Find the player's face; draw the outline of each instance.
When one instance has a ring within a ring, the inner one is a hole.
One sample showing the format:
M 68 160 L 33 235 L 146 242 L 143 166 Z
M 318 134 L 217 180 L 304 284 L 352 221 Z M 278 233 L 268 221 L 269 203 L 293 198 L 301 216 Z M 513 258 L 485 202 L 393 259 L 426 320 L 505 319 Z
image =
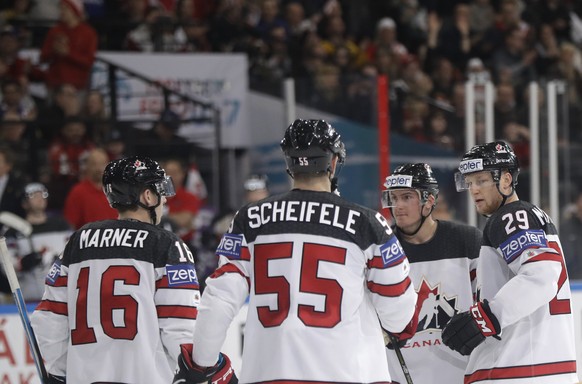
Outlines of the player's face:
M 400 189 L 396 190 L 390 191 L 390 200 L 393 206 L 392 213 L 398 227 L 405 230 L 411 226 L 417 226 L 419 221 L 421 218 L 421 204 L 419 192 L 415 189 Z
M 502 199 L 492 175 L 488 170 L 480 172 L 469 174 L 465 176 L 465 180 L 472 198 L 475 204 L 475 207 L 478 212 L 483 215 L 490 215 L 498 209 L 501 203 Z

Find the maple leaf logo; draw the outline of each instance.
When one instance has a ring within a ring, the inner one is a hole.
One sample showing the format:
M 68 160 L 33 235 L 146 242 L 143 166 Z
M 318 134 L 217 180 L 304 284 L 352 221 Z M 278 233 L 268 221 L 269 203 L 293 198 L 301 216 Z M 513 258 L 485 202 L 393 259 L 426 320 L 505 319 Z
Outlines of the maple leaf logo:
M 449 298 L 440 291 L 440 283 L 433 287 L 423 278 L 421 283 L 417 291 L 418 295 L 417 305 L 420 307 L 419 314 L 419 319 L 417 332 L 429 330 L 441 330 L 458 311 L 456 308 L 457 297 Z

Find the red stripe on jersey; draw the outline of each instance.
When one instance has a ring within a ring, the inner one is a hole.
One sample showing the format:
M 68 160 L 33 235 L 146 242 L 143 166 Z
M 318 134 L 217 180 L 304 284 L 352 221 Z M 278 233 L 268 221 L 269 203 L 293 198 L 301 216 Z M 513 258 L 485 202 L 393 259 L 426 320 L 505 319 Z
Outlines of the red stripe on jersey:
M 66 276 L 60 276 L 53 282 L 52 282 L 46 284 L 55 287 L 67 287 L 68 277 Z M 48 282 L 49 282 L 48 278 L 47 281 Z
M 402 282 L 396 284 L 386 285 L 380 284 L 370 281 L 367 282 L 367 285 L 371 292 L 376 293 L 382 296 L 391 297 L 396 297 L 401 295 L 407 290 L 411 283 L 410 277 L 406 277 Z
M 227 273 L 237 273 L 244 277 L 246 280 L 248 286 L 250 290 L 250 279 L 246 276 L 244 274 L 237 266 L 231 263 L 227 263 L 220 267 L 215 270 L 210 276 L 210 278 L 217 278 Z
M 254 383 L 258 384 L 319 384 L 330 383 L 327 381 L 315 381 L 293 380 L 288 380 L 282 379 L 280 380 L 265 381 L 257 382 Z M 379 382 L 372 382 L 369 384 L 391 384 L 394 382 L 381 381 Z
M 240 260 L 246 261 L 250 261 L 251 257 L 250 253 L 248 249 L 248 247 L 242 247 L 241 249 Z
M 37 305 L 36 310 L 44 311 L 48 311 L 53 313 L 56 314 L 68 316 L 68 312 L 67 303 L 48 300 L 43 300 Z
M 167 275 L 164 275 L 163 277 L 156 281 L 156 290 L 159 289 L 163 288 L 178 289 L 199 289 L 199 284 L 183 284 L 172 286 L 170 286 L 168 280 Z
M 524 264 L 532 262 L 541 261 L 551 261 L 562 262 L 562 257 L 560 254 L 550 253 L 545 252 L 545 253 L 540 254 L 527 260 Z
M 367 265 L 368 269 L 384 269 L 388 267 L 384 263 L 384 259 L 380 256 L 375 256 L 370 260 L 368 260 Z M 392 267 L 400 264 L 407 258 L 401 258 L 401 259 L 394 263 L 389 265 L 389 267 Z
M 196 307 L 183 306 L 173 305 L 157 305 L 156 307 L 158 318 L 173 318 L 192 319 L 196 319 L 198 311 Z
M 572 373 L 576 373 L 576 361 L 566 361 L 560 362 L 533 365 L 509 367 L 488 369 L 489 370 L 479 370 L 469 375 L 465 375 L 464 384 L 468 384 L 487 379 L 499 380 L 504 379 L 530 378 L 553 375 Z

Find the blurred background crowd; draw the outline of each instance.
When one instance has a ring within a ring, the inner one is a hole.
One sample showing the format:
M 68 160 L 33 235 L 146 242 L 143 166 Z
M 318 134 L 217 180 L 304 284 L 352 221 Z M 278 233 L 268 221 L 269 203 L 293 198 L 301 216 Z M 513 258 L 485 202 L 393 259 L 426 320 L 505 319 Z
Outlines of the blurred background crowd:
M 90 221 L 115 217 L 101 192 L 101 172 L 109 160 L 134 153 L 147 154 L 161 161 L 178 186 L 178 196 L 170 201 L 167 224 L 198 249 L 212 249 L 236 207 L 205 211 L 207 194 L 205 181 L 197 169 L 196 158 L 189 155 L 195 146 L 176 134 L 181 119 L 170 110 L 162 110 L 150 129 L 137 135 L 130 124 L 110 121 L 104 95 L 91 87 L 90 79 L 95 57 L 100 51 L 157 52 L 192 54 L 204 52 L 236 52 L 248 55 L 250 89 L 279 97 L 283 79 L 295 78 L 297 102 L 365 124 L 376 126 L 374 98 L 377 76 L 386 74 L 390 80 L 390 115 L 392 131 L 417 141 L 456 152 L 464 150 L 465 83 L 469 78 L 480 84 L 491 80 L 494 85 L 495 136 L 512 144 L 525 170 L 529 162 L 528 87 L 529 81 L 560 79 L 568 83 L 565 103 L 570 118 L 559 140 L 582 148 L 582 2 L 573 0 L 109 0 L 3 0 L 0 6 L 0 210 L 27 217 L 25 187 L 32 182 L 45 186 L 46 216 L 63 216 L 73 230 Z M 568 249 L 582 249 L 582 192 L 565 211 L 564 237 Z M 251 189 L 267 185 L 261 175 L 249 177 Z M 41 98 L 30 92 L 31 86 L 44 86 L 47 95 Z M 20 53 L 29 49 L 39 50 L 38 61 Z M 201 257 L 200 268 L 213 269 L 212 262 Z M 582 190 L 582 180 L 577 180 L 578 191 Z M 483 124 L 477 124 L 477 132 L 483 131 Z

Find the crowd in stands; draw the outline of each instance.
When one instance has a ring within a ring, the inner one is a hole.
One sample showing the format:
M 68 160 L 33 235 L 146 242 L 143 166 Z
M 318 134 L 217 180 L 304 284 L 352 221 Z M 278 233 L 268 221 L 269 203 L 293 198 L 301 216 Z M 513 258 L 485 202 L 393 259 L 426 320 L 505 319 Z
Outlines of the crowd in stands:
M 389 76 L 392 129 L 397 133 L 456 152 L 464 148 L 465 81 L 470 78 L 480 84 L 491 79 L 494 85 L 495 136 L 512 144 L 525 168 L 529 154 L 528 83 L 534 80 L 563 79 L 567 84 L 566 99 L 570 114 L 568 131 L 560 139 L 582 144 L 582 131 L 578 124 L 582 115 L 582 2 L 571 0 L 355 0 L 6 0 L 0 6 L 0 190 L 4 183 L 2 174 L 12 174 L 0 202 L 2 208 L 14 179 L 20 187 L 33 180 L 47 185 L 50 192 L 49 209 L 67 214 L 67 200 L 76 191 L 98 191 L 101 187 L 96 176 L 106 161 L 137 151 L 168 161 L 165 165 L 181 180 L 192 164 L 190 144 L 176 134 L 180 119 L 170 110 L 160 110 L 160 119 L 146 134 L 134 135 L 130 129 L 110 122 L 103 94 L 91 88 L 90 73 L 98 51 L 165 52 L 192 54 L 203 52 L 242 52 L 248 54 L 250 88 L 279 96 L 283 78 L 295 77 L 297 102 L 374 126 L 376 76 Z M 96 217 L 70 218 L 72 227 L 114 213 L 98 205 L 91 207 Z M 190 223 L 197 212 L 179 212 L 178 201 L 170 209 L 170 218 Z M 30 84 L 45 84 L 46 98 L 33 97 L 29 92 Z M 38 63 L 19 55 L 22 49 L 39 49 Z M 205 197 L 191 188 L 184 199 L 198 199 L 200 207 Z M 190 225 L 180 225 L 183 236 L 192 236 Z M 478 131 L 485 125 L 478 120 Z

